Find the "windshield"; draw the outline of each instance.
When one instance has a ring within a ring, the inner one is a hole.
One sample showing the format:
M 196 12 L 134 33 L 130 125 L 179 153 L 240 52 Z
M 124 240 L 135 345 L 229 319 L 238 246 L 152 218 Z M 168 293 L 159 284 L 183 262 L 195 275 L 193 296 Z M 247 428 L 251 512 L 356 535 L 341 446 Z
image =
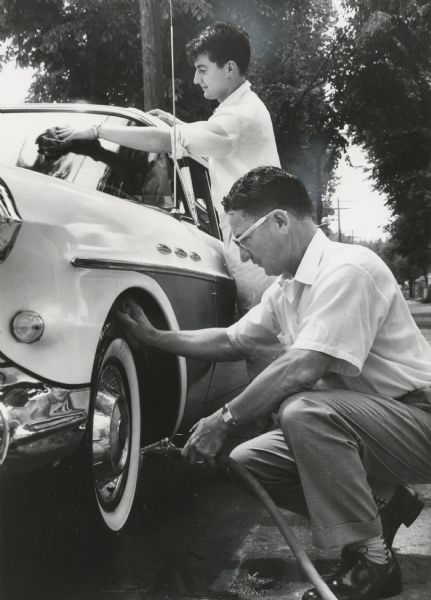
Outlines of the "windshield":
M 172 194 L 172 167 L 168 158 L 165 154 L 142 152 L 124 147 L 104 140 L 76 141 L 64 146 L 59 143 L 51 153 L 44 152 L 43 139 L 55 140 L 57 127 L 68 125 L 77 128 L 88 128 L 95 124 L 103 123 L 110 126 L 140 126 L 140 124 L 122 117 L 84 113 L 40 112 L 18 112 L 2 114 L 0 120 L 0 136 L 6 142 L 1 144 L 0 153 L 0 162 L 6 164 L 28 169 L 68 181 L 88 188 L 131 199 L 166 210 L 174 209 Z
M 80 129 L 100 124 L 113 127 L 123 126 L 136 127 L 146 127 L 142 123 L 121 116 L 82 112 L 54 111 L 22 111 L 0 112 L 0 163 L 16 166 L 34 171 L 94 190 L 130 200 L 168 212 L 175 210 L 185 218 L 192 220 L 183 188 L 177 176 L 177 201 L 175 205 L 173 190 L 174 171 L 172 161 L 166 153 L 152 153 L 134 150 L 118 144 L 100 139 L 72 142 L 66 145 L 59 143 L 56 134 L 56 127 L 69 126 Z M 208 206 L 210 199 L 209 184 L 204 167 L 191 161 L 196 196 L 199 227 L 203 230 L 217 236 L 217 226 L 209 223 Z

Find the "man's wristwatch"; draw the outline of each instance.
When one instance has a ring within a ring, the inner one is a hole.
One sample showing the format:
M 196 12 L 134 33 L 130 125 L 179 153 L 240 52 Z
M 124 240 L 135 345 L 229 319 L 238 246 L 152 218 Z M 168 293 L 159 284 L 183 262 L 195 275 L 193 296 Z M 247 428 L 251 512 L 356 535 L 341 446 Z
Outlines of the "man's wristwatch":
M 232 426 L 237 427 L 238 423 L 232 414 L 228 404 L 226 403 L 223 407 L 222 409 L 221 416 L 224 422 L 229 425 Z

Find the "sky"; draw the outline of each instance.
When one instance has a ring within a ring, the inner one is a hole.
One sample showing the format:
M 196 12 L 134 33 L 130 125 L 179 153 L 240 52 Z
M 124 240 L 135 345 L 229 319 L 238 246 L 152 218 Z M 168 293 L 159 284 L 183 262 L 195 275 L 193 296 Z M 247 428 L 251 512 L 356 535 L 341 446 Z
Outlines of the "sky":
M 375 191 L 366 171 L 367 161 L 365 153 L 358 146 L 351 146 L 348 151 L 351 165 L 346 159 L 341 160 L 337 170 L 336 175 L 339 181 L 332 199 L 334 208 L 336 208 L 338 198 L 341 208 L 340 213 L 341 229 L 342 233 L 349 236 L 353 236 L 353 241 L 364 240 L 373 240 L 386 237 L 383 228 L 390 220 L 390 214 L 384 203 L 384 198 Z M 19 103 L 24 102 L 33 76 L 31 69 L 18 69 L 14 63 L 8 63 L 0 73 L 0 104 Z M 336 233 L 338 232 L 337 210 L 331 221 L 331 229 Z
M 16 103 L 23 102 L 27 93 L 32 80 L 33 73 L 31 69 L 18 69 L 15 64 L 11 62 L 4 66 L 0 73 L 0 104 Z
M 373 183 L 369 176 L 369 165 L 366 154 L 359 146 L 351 145 L 347 152 L 348 158 L 344 157 L 340 162 L 336 171 L 338 182 L 334 194 L 331 199 L 335 213 L 330 222 L 332 231 L 338 233 L 338 215 L 337 208 L 338 202 L 340 207 L 340 228 L 343 235 L 353 236 L 353 241 L 384 239 L 388 237 L 382 228 L 390 222 L 390 211 L 385 205 L 385 199 L 380 193 L 373 189 Z

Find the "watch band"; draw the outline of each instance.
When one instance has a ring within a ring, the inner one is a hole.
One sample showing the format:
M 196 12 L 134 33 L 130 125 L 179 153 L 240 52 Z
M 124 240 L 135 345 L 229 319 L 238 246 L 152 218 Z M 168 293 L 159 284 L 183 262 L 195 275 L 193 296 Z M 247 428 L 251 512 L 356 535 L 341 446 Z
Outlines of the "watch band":
M 223 420 L 226 424 L 231 425 L 237 427 L 238 423 L 232 414 L 228 404 L 226 403 L 223 407 L 222 409 L 221 416 Z

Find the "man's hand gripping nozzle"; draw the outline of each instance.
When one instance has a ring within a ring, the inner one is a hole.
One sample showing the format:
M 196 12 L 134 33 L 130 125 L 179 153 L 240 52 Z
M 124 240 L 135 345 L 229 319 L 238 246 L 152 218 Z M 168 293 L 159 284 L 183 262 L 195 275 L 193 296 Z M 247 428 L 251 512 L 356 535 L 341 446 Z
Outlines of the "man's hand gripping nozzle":
M 163 439 L 141 448 L 141 457 L 143 458 L 150 454 L 156 454 L 164 456 L 180 456 L 182 450 L 172 442 L 170 438 L 167 437 Z

